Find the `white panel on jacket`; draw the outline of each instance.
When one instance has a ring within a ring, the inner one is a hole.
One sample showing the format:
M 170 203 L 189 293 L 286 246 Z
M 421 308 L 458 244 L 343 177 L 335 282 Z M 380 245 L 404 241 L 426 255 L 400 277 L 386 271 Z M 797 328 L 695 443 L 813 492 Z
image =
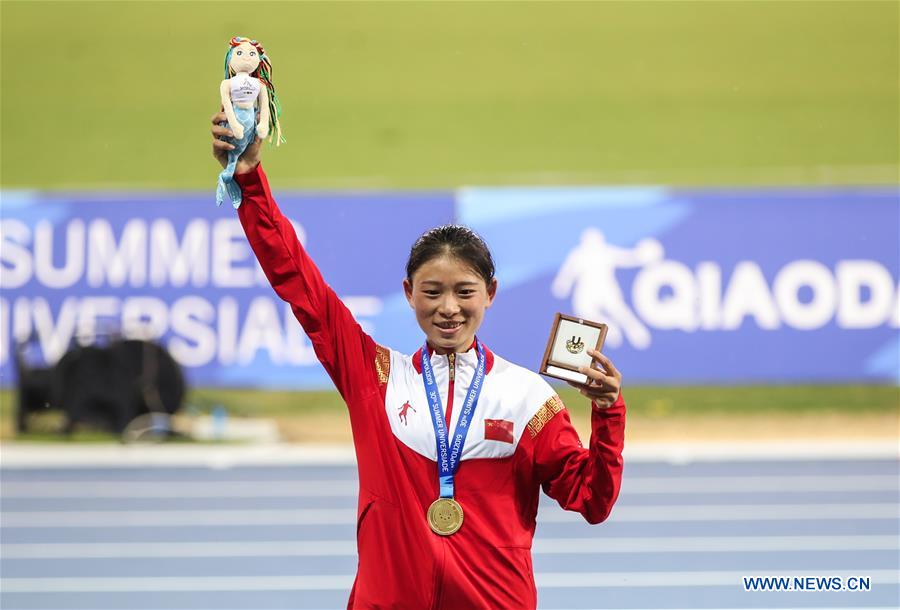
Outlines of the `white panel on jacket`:
M 555 392 L 548 383 L 535 373 L 507 361 L 494 354 L 493 367 L 485 379 L 481 394 L 471 422 L 461 460 L 492 458 L 504 458 L 513 455 L 528 423 L 537 411 Z M 410 356 L 391 350 L 391 365 L 385 400 L 385 412 L 394 435 L 409 448 L 436 462 L 437 453 L 435 436 L 422 376 L 417 371 Z M 471 351 L 457 355 L 454 398 L 448 435 L 451 439 L 477 364 L 477 352 Z M 449 382 L 448 356 L 433 354 L 430 359 L 445 412 Z

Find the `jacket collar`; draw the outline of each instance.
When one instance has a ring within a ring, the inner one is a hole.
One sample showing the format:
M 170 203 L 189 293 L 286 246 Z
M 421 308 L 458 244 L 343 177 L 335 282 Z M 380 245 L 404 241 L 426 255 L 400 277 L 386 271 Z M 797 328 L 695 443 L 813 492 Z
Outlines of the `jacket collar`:
M 485 352 L 485 374 L 490 373 L 494 362 L 494 356 L 491 350 L 482 342 Z M 418 374 L 422 375 L 422 367 L 421 362 L 422 348 L 419 348 L 412 357 L 413 365 Z M 469 354 L 475 349 L 475 342 L 473 342 L 465 353 L 465 354 Z M 429 356 L 433 356 L 434 352 L 429 344 L 428 349 Z

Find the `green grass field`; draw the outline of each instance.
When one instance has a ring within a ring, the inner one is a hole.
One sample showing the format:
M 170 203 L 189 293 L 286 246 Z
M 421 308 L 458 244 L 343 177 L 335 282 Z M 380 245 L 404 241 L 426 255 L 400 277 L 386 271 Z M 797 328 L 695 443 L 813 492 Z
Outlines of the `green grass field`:
M 312 187 L 439 188 L 470 184 L 604 183 L 710 185 L 897 183 L 898 179 L 898 2 L 699 2 L 253 3 L 249 18 L 238 16 L 238 4 L 198 2 L 2 2 L 2 186 L 6 188 L 94 189 L 98 188 L 211 189 L 217 169 L 208 155 L 208 118 L 216 108 L 226 42 L 235 33 L 259 38 L 272 56 L 288 145 L 265 156 L 275 188 Z
M 718 426 L 712 433 L 743 433 L 748 423 L 771 428 L 790 422 L 802 428 L 792 431 L 800 436 L 849 433 L 843 428 L 856 426 L 867 434 L 889 436 L 897 432 L 900 389 L 894 386 L 869 386 L 827 385 L 823 386 L 777 386 L 683 387 L 661 386 L 625 387 L 630 425 L 649 430 L 652 436 L 677 437 L 683 429 L 710 421 Z M 297 440 L 296 435 L 305 435 L 302 440 L 322 440 L 349 439 L 349 426 L 344 405 L 339 395 L 332 391 L 304 392 L 243 390 L 199 388 L 191 390 L 186 402 L 191 413 L 208 414 L 215 405 L 223 405 L 232 418 L 270 418 L 276 420 L 283 434 L 291 440 Z M 559 391 L 580 430 L 588 431 L 589 411 L 587 401 L 570 388 L 562 386 Z M 0 391 L 0 440 L 14 437 L 15 394 L 11 391 Z M 52 432 L 62 421 L 58 414 L 50 414 L 34 422 L 36 432 L 22 436 L 20 440 L 45 441 L 63 439 Z M 84 442 L 99 442 L 113 440 L 112 435 L 87 430 L 78 432 L 75 439 Z M 721 422 L 732 422 L 725 428 Z
M 626 387 L 625 394 L 635 413 L 656 416 L 672 414 L 683 415 L 701 415 L 705 413 L 770 413 L 774 411 L 800 413 L 847 410 L 855 412 L 889 412 L 897 408 L 900 389 L 894 386 L 803 385 L 799 386 L 727 386 L 718 387 L 674 386 L 646 386 Z M 237 415 L 252 416 L 269 416 L 291 414 L 301 410 L 309 412 L 327 412 L 344 408 L 341 398 L 336 392 L 309 392 L 269 391 L 263 401 L 255 390 L 199 389 L 194 391 L 190 399 L 199 407 L 206 409 L 220 403 Z M 564 386 L 557 389 L 567 404 L 575 405 L 587 402 L 574 389 Z

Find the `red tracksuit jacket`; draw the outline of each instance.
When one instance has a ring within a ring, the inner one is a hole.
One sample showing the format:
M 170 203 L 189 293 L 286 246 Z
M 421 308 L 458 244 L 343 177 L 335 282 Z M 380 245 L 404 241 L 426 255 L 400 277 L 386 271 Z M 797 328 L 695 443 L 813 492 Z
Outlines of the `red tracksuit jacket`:
M 320 274 L 275 203 L 262 168 L 235 177 L 244 192 L 238 213 L 248 239 L 275 292 L 288 303 L 312 342 L 317 355 L 348 406 L 359 470 L 359 495 L 357 533 L 359 567 L 347 607 L 404 609 L 535 608 L 537 599 L 530 554 L 541 488 L 565 509 L 580 512 L 590 524 L 606 520 L 620 491 L 626 406 L 621 396 L 609 410 L 593 408 L 590 446 L 584 449 L 561 400 L 542 378 L 487 351 L 487 372 L 455 479 L 456 498 L 465 511 L 462 529 L 448 537 L 433 534 L 426 520 L 426 509 L 439 496 L 435 437 L 421 375 L 420 352 L 410 357 L 378 345 L 361 328 Z M 475 349 L 447 356 L 431 354 L 431 361 L 451 431 L 455 428 L 461 404 L 474 374 L 477 354 Z

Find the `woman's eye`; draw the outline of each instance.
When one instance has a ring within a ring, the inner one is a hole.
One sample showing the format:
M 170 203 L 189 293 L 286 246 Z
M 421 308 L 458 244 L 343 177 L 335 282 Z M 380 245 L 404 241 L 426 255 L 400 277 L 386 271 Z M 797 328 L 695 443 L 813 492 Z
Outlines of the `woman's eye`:
M 459 295 L 463 297 L 468 297 L 473 295 L 475 291 L 473 290 L 461 290 L 460 292 L 459 290 Z
M 440 295 L 439 291 L 433 290 L 427 290 L 423 292 L 428 296 L 433 297 Z
M 255 52 L 250 52 L 250 56 L 254 56 L 256 55 Z
M 242 55 L 242 51 L 237 51 L 237 53 L 235 53 L 239 56 Z

